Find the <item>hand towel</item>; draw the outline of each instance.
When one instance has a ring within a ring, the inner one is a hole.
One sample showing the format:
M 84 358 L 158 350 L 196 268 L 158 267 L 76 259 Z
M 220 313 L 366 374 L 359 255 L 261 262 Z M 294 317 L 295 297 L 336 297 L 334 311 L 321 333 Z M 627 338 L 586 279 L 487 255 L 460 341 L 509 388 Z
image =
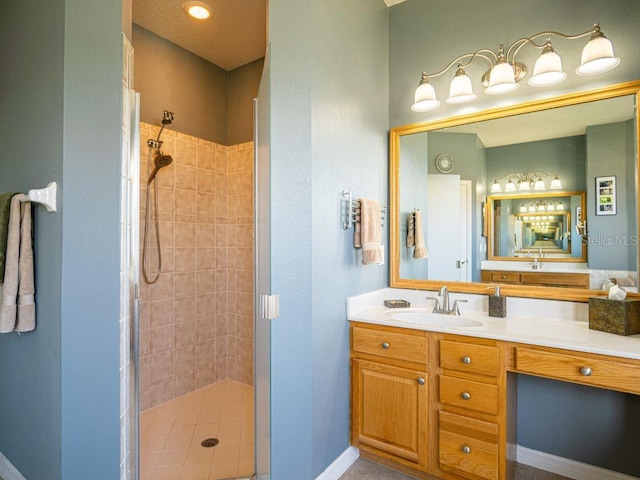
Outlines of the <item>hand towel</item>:
M 35 315 L 33 319 L 33 327 L 30 323 L 30 311 L 33 304 L 33 260 L 31 242 L 31 205 L 26 195 L 17 194 L 11 200 L 4 277 L 4 282 L 2 286 L 2 301 L 0 305 L 0 333 L 12 332 L 18 326 L 22 332 L 35 329 Z M 23 313 L 24 320 L 17 326 L 18 308 L 17 303 L 21 279 L 24 283 L 21 300 L 27 307 Z M 25 228 L 25 238 L 21 240 L 21 228 Z M 28 217 L 22 226 L 23 215 Z M 28 247 L 21 245 L 23 241 L 28 243 Z
M 4 280 L 5 260 L 6 256 L 7 240 L 10 213 L 11 199 L 18 193 L 14 192 L 11 192 L 0 195 L 0 284 L 2 284 Z
M 361 212 L 360 208 L 356 208 L 354 215 L 355 215 L 354 228 L 354 247 L 358 249 L 362 248 L 361 229 Z
M 415 247 L 415 225 L 414 220 L 415 210 L 408 215 L 407 225 L 407 232 L 406 247 Z
M 27 332 L 35 329 L 35 304 L 34 269 L 32 231 L 31 202 L 26 201 L 21 204 L 21 218 L 20 241 L 19 264 L 19 278 L 17 316 L 15 331 L 20 332 Z
M 360 199 L 361 219 L 361 241 L 363 253 L 362 263 L 365 265 L 376 264 L 383 264 L 384 262 L 381 252 L 382 247 L 381 242 L 381 208 L 379 203 L 372 200 L 364 199 Z
M 413 256 L 415 259 L 419 259 L 428 258 L 428 253 L 425 242 L 422 227 L 422 220 L 421 213 L 418 209 L 414 213 L 415 244 L 415 248 Z

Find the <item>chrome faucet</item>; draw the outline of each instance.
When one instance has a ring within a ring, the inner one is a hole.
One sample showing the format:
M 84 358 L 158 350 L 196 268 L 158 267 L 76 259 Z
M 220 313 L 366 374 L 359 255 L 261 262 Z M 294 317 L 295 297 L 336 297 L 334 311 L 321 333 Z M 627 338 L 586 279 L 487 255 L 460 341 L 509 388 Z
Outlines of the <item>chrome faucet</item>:
M 441 286 L 439 293 L 436 297 L 427 297 L 430 301 L 432 298 L 435 302 L 433 313 L 453 315 L 460 315 L 459 307 L 459 303 L 466 303 L 468 300 L 455 300 L 452 306 L 450 306 L 449 292 L 446 286 Z

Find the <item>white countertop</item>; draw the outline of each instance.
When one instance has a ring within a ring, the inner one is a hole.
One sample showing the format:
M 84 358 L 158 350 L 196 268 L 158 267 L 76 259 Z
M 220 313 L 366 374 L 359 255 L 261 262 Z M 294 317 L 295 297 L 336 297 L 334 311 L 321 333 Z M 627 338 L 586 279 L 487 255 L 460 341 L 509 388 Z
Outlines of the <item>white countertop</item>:
M 432 307 L 434 303 L 426 301 L 426 297 L 433 297 L 436 292 L 395 289 L 385 289 L 350 298 L 348 302 L 348 320 L 383 325 L 501 340 L 599 354 L 635 359 L 640 359 L 640 335 L 622 336 L 589 329 L 588 322 L 583 318 L 587 305 L 574 302 L 566 302 L 512 298 L 507 299 L 507 318 L 493 318 L 486 315 L 487 296 L 450 293 L 450 299 L 467 299 L 470 303 L 461 305 L 461 316 L 480 321 L 483 326 L 471 327 L 435 327 L 395 320 L 391 316 L 395 310 L 383 306 L 383 299 L 405 299 L 411 302 L 411 307 Z M 536 312 L 536 316 L 523 314 L 523 310 L 530 313 Z M 552 317 L 554 311 L 558 314 L 559 318 Z M 477 308 L 484 304 L 485 308 Z
M 544 258 L 538 258 L 538 261 L 542 266 L 536 269 L 532 269 L 534 258 L 527 258 L 526 261 L 500 261 L 486 260 L 481 262 L 481 270 L 511 271 L 541 273 L 559 273 L 588 274 L 587 263 L 554 262 L 548 261 Z

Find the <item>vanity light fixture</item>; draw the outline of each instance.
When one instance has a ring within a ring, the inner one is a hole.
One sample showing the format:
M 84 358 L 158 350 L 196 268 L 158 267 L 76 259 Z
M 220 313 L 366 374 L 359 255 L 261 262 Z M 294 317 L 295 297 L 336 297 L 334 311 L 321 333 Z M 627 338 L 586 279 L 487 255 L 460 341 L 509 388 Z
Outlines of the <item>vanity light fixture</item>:
M 205 20 L 211 17 L 212 13 L 212 7 L 206 3 L 201 1 L 197 1 L 188 1 L 183 4 L 183 9 L 187 15 L 198 20 Z
M 517 191 L 527 191 L 531 190 L 538 191 L 542 191 L 548 189 L 543 178 L 550 178 L 552 179 L 548 188 L 551 190 L 562 190 L 562 184 L 557 174 L 552 175 L 542 172 L 535 171 L 526 173 L 512 173 L 500 179 L 495 179 L 491 187 L 491 193 L 499 193 L 503 191 L 500 182 L 507 181 L 504 190 L 506 192 L 516 192 L 516 185 L 513 181 L 516 178 L 518 187 Z
M 467 53 L 459 56 L 453 60 L 443 69 L 437 72 L 428 74 L 423 71 L 411 108 L 414 112 L 427 112 L 438 108 L 441 104 L 436 95 L 434 87 L 429 83 L 429 79 L 445 74 L 451 67 L 456 66 L 456 71 L 450 84 L 449 95 L 445 102 L 451 104 L 458 104 L 473 101 L 478 97 L 473 91 L 472 82 L 465 69 L 478 58 L 482 58 L 489 63 L 489 70 L 482 75 L 481 81 L 485 88 L 485 93 L 492 95 L 508 93 L 518 88 L 519 83 L 528 73 L 527 67 L 522 63 L 516 61 L 516 57 L 522 48 L 528 45 L 542 51 L 535 63 L 528 84 L 534 87 L 544 87 L 558 84 L 566 79 L 567 75 L 562 69 L 562 60 L 553 47 L 551 41 L 552 36 L 567 40 L 575 40 L 590 36 L 589 41 L 583 49 L 580 64 L 576 70 L 577 75 L 592 75 L 605 72 L 614 68 L 620 63 L 620 59 L 614 55 L 612 42 L 601 32 L 600 26 L 596 23 L 590 30 L 574 35 L 568 35 L 560 32 L 550 31 L 542 32 L 516 41 L 505 50 L 504 45 L 500 45 L 497 53 L 489 49 L 480 49 L 473 53 Z M 545 37 L 544 43 L 536 40 Z

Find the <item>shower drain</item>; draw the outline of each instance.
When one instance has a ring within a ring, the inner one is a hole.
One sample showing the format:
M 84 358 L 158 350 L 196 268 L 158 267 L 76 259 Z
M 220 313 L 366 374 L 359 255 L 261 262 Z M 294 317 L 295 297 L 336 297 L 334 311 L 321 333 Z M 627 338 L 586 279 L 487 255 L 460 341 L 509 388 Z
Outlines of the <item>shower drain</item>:
M 201 442 L 201 444 L 203 447 L 208 448 L 215 447 L 219 442 L 220 441 L 216 438 L 207 438 Z

